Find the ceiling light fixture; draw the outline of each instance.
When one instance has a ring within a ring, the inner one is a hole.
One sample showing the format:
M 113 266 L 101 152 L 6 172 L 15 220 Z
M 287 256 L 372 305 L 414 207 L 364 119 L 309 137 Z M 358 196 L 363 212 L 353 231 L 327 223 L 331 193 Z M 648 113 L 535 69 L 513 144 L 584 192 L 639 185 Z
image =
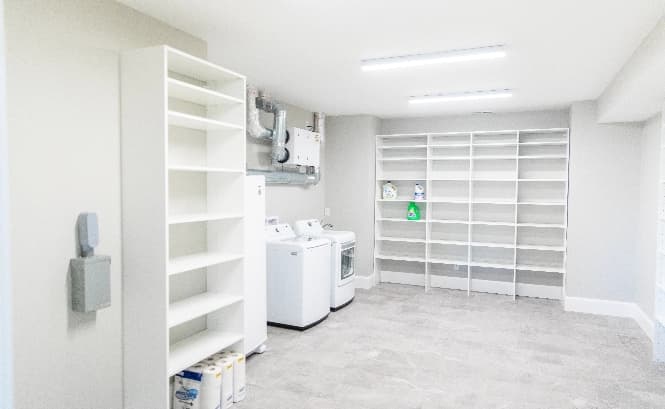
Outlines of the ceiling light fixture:
M 460 93 L 427 95 L 421 96 L 414 96 L 410 97 L 409 102 L 411 104 L 436 103 L 441 102 L 450 102 L 489 99 L 508 98 L 513 96 L 512 90 L 508 89 L 503 89 L 499 90 L 495 90 L 477 91 Z
M 451 50 L 439 52 L 408 55 L 361 60 L 361 69 L 364 71 L 371 71 L 410 67 L 420 66 L 432 64 L 444 63 L 501 58 L 506 56 L 505 46 L 504 44 L 472 48 Z

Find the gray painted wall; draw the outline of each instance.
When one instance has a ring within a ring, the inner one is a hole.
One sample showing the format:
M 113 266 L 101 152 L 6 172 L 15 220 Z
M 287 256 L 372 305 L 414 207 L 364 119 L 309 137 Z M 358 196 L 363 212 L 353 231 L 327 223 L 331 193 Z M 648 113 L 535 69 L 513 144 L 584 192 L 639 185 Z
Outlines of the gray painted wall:
M 7 51 L 10 196 L 13 286 L 15 377 L 15 409 L 56 408 L 87 409 L 93 408 L 116 409 L 122 407 L 121 284 L 120 105 L 119 61 L 120 51 L 165 43 L 200 56 L 206 56 L 206 43 L 110 0 L 6 0 L 5 5 Z M 99 216 L 101 237 L 98 252 L 112 256 L 112 306 L 93 314 L 72 313 L 70 308 L 68 272 L 69 259 L 76 256 L 75 225 L 78 212 L 95 211 Z
M 656 276 L 657 245 L 658 215 L 660 151 L 662 126 L 662 116 L 658 114 L 645 123 L 640 140 L 640 183 L 638 223 L 637 260 L 637 268 L 635 272 L 635 283 L 636 287 L 635 300 L 640 307 L 650 318 L 654 318 L 654 303 Z
M 360 114 L 359 116 L 346 116 L 330 117 L 327 124 L 326 165 L 325 207 L 330 208 L 330 216 L 326 218 L 326 222 L 332 223 L 335 229 L 355 231 L 357 237 L 356 258 L 357 274 L 363 276 L 371 275 L 373 271 L 374 217 L 375 151 L 375 137 L 379 128 L 379 118 Z
M 638 219 L 640 190 L 640 140 L 643 128 L 638 124 L 624 124 L 602 125 L 597 123 L 597 107 L 595 102 L 580 102 L 572 105 L 570 115 L 571 130 L 568 246 L 566 291 L 568 296 L 634 302 L 636 287 L 635 272 L 637 256 Z

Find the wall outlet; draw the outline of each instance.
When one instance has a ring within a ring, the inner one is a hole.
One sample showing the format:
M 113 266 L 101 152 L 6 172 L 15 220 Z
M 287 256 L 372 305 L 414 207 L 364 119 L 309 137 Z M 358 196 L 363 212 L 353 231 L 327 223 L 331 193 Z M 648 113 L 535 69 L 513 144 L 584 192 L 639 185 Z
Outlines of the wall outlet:
M 324 208 L 324 215 L 325 217 L 329 217 L 331 214 L 331 212 L 330 208 L 326 208 L 328 207 Z

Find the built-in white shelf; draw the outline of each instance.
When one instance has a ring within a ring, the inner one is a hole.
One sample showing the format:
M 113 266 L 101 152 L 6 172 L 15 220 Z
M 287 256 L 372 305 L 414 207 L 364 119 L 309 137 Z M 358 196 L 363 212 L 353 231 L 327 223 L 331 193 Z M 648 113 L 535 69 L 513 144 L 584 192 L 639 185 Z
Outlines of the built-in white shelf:
M 174 126 L 197 130 L 208 131 L 240 131 L 245 130 L 243 126 L 222 121 L 202 117 L 198 116 L 175 111 L 168 111 L 168 121 L 169 125 Z
M 238 254 L 219 252 L 214 252 L 212 253 L 201 253 L 177 257 L 170 260 L 168 270 L 168 275 L 173 275 L 212 266 L 242 259 L 243 255 L 242 254 Z
M 232 305 L 244 300 L 242 296 L 234 295 L 227 295 L 220 293 L 206 292 L 169 304 L 168 323 L 170 328 L 191 320 Z
M 126 400 L 138 408 L 168 408 L 172 397 L 169 386 L 172 375 L 225 348 L 244 350 L 244 241 L 238 239 L 244 228 L 244 179 L 246 164 L 245 108 L 246 80 L 244 76 L 167 46 L 157 46 L 124 52 L 121 61 L 122 182 L 123 274 L 122 302 L 123 306 L 123 392 Z
M 382 241 L 402 242 L 409 243 L 426 243 L 425 239 L 404 238 L 394 237 L 379 237 L 375 240 Z
M 188 223 L 192 223 L 213 221 L 228 220 L 239 219 L 243 218 L 243 214 L 239 213 L 194 213 L 190 214 L 175 215 L 169 216 L 168 222 L 170 225 Z
M 172 78 L 168 78 L 168 95 L 170 98 L 174 98 L 193 103 L 206 106 L 225 105 L 241 105 L 245 102 L 240 99 L 215 91 Z
M 168 364 L 168 375 L 171 376 L 182 370 L 194 364 L 219 351 L 229 347 L 243 340 L 243 334 L 209 329 L 200 332 L 194 335 L 172 345 L 170 349 Z
M 563 295 L 566 253 L 569 138 L 568 128 L 382 135 L 377 137 L 377 147 L 375 273 L 390 282 L 431 286 L 508 294 L 560 299 Z M 415 183 L 424 185 L 426 200 L 419 202 L 422 219 L 411 227 L 406 219 L 407 204 Z M 398 188 L 399 200 L 385 200 L 380 197 L 381 185 L 390 179 Z M 421 149 L 417 151 L 392 152 L 387 159 L 385 149 Z M 383 222 L 405 222 L 398 225 Z M 482 274 L 482 279 L 473 275 Z

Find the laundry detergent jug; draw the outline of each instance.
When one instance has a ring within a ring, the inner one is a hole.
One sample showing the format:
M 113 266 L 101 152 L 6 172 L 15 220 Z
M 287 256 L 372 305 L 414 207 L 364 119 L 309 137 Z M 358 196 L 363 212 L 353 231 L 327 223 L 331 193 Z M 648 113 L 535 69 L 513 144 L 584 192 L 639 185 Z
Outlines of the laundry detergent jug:
M 416 204 L 415 202 L 410 202 L 407 208 L 407 220 L 420 220 L 420 212 L 419 208 Z

